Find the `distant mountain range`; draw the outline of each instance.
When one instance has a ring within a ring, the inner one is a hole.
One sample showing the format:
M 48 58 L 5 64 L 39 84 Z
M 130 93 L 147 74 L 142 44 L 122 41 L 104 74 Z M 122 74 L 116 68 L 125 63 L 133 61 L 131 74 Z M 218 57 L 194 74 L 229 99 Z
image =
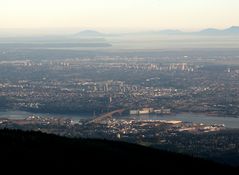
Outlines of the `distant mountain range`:
M 173 30 L 171 29 L 167 30 L 163 30 L 154 32 L 150 32 L 153 34 L 168 35 L 239 35 L 239 26 L 232 26 L 232 27 L 224 29 L 220 29 L 212 28 L 204 29 L 200 31 L 192 32 L 185 32 L 178 30 Z
M 119 34 L 117 35 L 143 35 L 141 34 L 148 35 L 196 35 L 215 36 L 230 36 L 239 35 L 239 26 L 232 26 L 232 27 L 224 29 L 220 29 L 212 28 L 204 29 L 200 31 L 192 32 L 186 32 L 179 30 L 167 29 L 169 30 L 152 31 L 135 33 Z M 114 36 L 111 34 L 107 34 L 92 30 L 85 30 L 75 34 L 75 36 L 80 37 L 99 37 L 110 36 L 108 35 Z
M 239 35 L 239 26 L 232 26 L 232 27 L 222 30 L 217 29 L 213 28 L 211 28 L 205 29 L 199 32 L 196 32 L 196 34 L 209 35 Z

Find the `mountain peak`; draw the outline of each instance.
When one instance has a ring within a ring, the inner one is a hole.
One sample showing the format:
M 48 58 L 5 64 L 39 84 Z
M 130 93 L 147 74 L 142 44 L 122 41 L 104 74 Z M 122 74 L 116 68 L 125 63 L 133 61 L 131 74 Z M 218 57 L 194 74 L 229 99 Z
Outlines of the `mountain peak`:
M 224 30 L 224 33 L 229 34 L 239 34 L 239 26 L 233 26 L 229 28 Z
M 79 36 L 83 36 L 92 37 L 96 37 L 103 36 L 103 33 L 97 32 L 99 31 L 91 30 L 85 30 L 81 31 L 75 35 Z
M 239 34 L 239 26 L 230 26 L 232 27 L 222 30 L 214 28 L 210 28 L 202 30 L 203 31 L 198 32 L 198 34 L 213 35 L 234 35 Z
M 228 29 L 239 29 L 239 26 L 232 26 Z

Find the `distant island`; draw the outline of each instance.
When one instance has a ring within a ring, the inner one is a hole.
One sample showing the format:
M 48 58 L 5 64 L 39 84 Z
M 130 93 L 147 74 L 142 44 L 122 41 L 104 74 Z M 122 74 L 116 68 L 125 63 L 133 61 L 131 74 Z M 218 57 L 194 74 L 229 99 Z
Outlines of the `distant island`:
M 75 34 L 75 36 L 86 37 L 101 37 L 105 35 L 106 34 L 101 33 L 97 31 L 91 30 L 84 30 L 80 32 Z

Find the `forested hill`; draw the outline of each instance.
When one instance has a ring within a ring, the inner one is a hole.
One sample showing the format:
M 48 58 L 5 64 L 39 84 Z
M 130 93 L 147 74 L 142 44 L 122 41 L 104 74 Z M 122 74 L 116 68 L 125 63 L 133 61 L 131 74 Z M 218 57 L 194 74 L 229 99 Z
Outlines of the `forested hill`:
M 77 168 L 79 171 L 87 168 L 93 170 L 97 167 L 101 167 L 101 170 L 105 170 L 113 167 L 122 170 L 126 168 L 131 168 L 136 172 L 147 169 L 148 171 L 155 170 L 158 172 L 165 172 L 170 173 L 174 172 L 181 173 L 194 174 L 193 172 L 204 174 L 233 174 L 237 169 L 212 162 L 183 155 L 162 151 L 128 143 L 102 140 L 82 139 L 74 139 L 36 132 L 25 132 L 17 130 L 0 130 L 0 144 L 1 154 L 0 158 L 1 162 L 0 167 L 1 168 L 7 164 L 12 167 L 23 164 L 25 168 L 34 166 L 40 169 L 45 166 L 49 166 L 52 168 L 56 168 L 56 170 L 65 169 Z

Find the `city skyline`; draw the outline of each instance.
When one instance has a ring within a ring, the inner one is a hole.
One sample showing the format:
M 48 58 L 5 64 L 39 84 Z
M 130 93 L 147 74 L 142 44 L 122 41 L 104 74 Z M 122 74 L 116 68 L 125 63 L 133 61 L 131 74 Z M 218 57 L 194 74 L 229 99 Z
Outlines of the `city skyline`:
M 22 167 L 27 170 L 51 167 L 56 171 L 76 169 L 81 172 L 97 169 L 108 170 L 128 170 L 128 167 L 136 172 L 142 170 L 171 173 L 183 173 L 218 174 L 238 174 L 239 166 L 239 19 L 239 0 L 233 0 L 39 0 L 1 0 L 0 5 L 0 136 L 1 162 L 3 167 Z

